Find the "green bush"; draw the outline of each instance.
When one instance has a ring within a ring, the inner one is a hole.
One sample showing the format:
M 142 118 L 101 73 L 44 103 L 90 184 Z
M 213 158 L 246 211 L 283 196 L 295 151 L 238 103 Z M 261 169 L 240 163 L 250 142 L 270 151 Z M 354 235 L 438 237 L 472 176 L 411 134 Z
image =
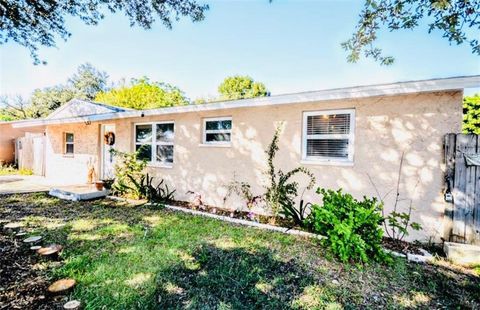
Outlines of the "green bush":
M 319 188 L 316 193 L 323 195 L 323 205 L 320 206 L 316 204 L 312 205 L 310 214 L 305 221 L 305 225 L 312 231 L 329 237 L 325 241 L 332 251 L 335 254 L 344 262 L 350 261 L 367 263 L 371 260 L 382 261 L 387 261 L 389 258 L 382 249 L 382 241 L 383 233 L 381 226 L 383 219 L 381 212 L 382 205 L 374 198 L 371 199 L 364 197 L 363 201 L 356 200 L 352 195 L 343 193 L 341 189 L 337 191 L 321 189 Z
M 141 182 L 147 163 L 145 160 L 139 160 L 138 156 L 141 150 L 140 149 L 132 153 L 123 152 L 113 149 L 111 151 L 116 158 L 115 169 L 115 179 L 112 185 L 112 192 L 116 195 L 128 198 L 137 199 L 141 198 L 141 192 L 136 185 Z

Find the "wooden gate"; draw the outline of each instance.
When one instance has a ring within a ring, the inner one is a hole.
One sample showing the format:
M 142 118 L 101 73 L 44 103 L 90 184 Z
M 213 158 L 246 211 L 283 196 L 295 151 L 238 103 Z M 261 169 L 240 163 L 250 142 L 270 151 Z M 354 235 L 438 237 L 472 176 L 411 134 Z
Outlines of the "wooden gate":
M 450 240 L 456 242 L 480 244 L 480 165 L 474 161 L 480 160 L 479 153 L 480 155 L 480 136 L 473 134 L 446 134 L 445 140 L 446 180 L 447 186 L 446 197 L 448 201 L 448 194 L 451 193 L 453 197 L 453 210 L 447 214 L 451 217 L 452 223 L 450 235 Z
M 32 170 L 35 175 L 45 176 L 45 145 L 46 141 L 45 137 L 43 133 L 26 133 L 25 137 L 17 138 L 16 145 L 16 149 L 17 163 L 19 168 L 28 169 Z

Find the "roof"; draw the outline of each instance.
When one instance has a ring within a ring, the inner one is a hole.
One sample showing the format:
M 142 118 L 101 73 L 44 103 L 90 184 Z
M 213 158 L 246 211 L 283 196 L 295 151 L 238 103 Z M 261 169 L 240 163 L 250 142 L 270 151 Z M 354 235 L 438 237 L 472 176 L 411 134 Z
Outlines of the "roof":
M 261 97 L 249 99 L 236 100 L 194 105 L 190 105 L 144 110 L 131 110 L 108 113 L 57 119 L 42 119 L 19 121 L 13 123 L 12 127 L 16 128 L 55 124 L 82 122 L 91 121 L 89 122 L 117 119 L 194 112 L 265 106 L 271 106 L 332 100 L 339 100 L 354 99 L 383 96 L 389 96 L 419 93 L 443 91 L 463 90 L 465 88 L 480 87 L 480 75 L 469 76 L 402 82 L 386 84 L 340 88 L 271 96 L 272 97 Z
M 119 112 L 123 112 L 132 109 L 128 109 L 104 104 L 85 100 L 77 99 L 72 99 L 67 103 L 63 105 L 54 111 L 45 118 L 46 120 L 51 119 L 61 119 L 75 117 L 95 115 L 113 113 Z

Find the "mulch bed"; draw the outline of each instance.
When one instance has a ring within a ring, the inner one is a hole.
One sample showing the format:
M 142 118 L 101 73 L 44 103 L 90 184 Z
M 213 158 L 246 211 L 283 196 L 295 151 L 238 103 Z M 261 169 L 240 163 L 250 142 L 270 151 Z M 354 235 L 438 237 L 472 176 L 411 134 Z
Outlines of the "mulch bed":
M 22 239 L 14 236 L 14 234 L 3 229 L 0 234 L 0 309 L 61 309 L 64 302 L 59 300 L 60 297 L 53 297 L 47 293 L 47 288 L 49 283 L 44 270 L 39 270 L 38 264 L 41 260 L 34 251 L 30 250 L 30 245 L 23 244 Z

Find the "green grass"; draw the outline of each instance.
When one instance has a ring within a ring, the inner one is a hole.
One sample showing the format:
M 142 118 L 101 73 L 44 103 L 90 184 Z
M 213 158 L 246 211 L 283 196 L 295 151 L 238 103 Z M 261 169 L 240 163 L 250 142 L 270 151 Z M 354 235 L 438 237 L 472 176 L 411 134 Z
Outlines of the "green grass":
M 33 171 L 29 169 L 21 168 L 23 169 L 18 169 L 11 165 L 1 165 L 0 163 L 0 176 L 7 175 L 32 175 L 33 173 Z
M 24 221 L 31 233 L 42 233 L 47 241 L 62 244 L 65 248 L 61 256 L 63 263 L 60 267 L 49 267 L 48 272 L 52 279 L 71 277 L 79 281 L 71 297 L 81 300 L 87 309 L 284 309 L 335 309 L 365 307 L 406 308 L 422 307 L 427 308 L 450 307 L 474 308 L 479 306 L 480 280 L 437 266 L 425 266 L 407 263 L 399 258 L 392 267 L 375 264 L 359 267 L 342 264 L 315 241 L 293 236 L 236 226 L 216 220 L 144 207 L 131 207 L 107 200 L 81 203 L 64 202 L 41 194 L 10 196 L 0 201 L 0 218 Z

